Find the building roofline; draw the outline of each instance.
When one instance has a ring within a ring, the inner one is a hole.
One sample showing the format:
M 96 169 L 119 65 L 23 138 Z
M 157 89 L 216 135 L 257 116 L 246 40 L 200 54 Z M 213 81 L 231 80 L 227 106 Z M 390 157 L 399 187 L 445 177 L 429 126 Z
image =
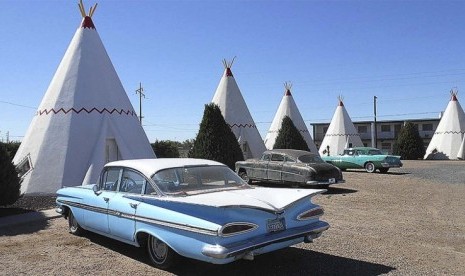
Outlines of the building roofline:
M 420 122 L 431 121 L 440 121 L 440 118 L 427 118 L 423 119 L 413 119 L 393 120 L 387 120 L 377 121 L 377 124 L 382 123 L 396 123 L 413 122 L 422 121 Z M 369 120 L 367 121 L 353 121 L 353 124 L 370 124 L 375 122 L 373 120 Z M 329 122 L 327 123 L 310 123 L 310 125 L 314 126 L 323 125 L 327 125 L 331 123 Z

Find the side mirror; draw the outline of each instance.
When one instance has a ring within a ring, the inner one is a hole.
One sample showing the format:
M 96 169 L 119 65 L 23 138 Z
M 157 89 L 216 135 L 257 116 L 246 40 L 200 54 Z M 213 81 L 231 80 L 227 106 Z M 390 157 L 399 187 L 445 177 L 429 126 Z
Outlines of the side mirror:
M 99 189 L 98 185 L 95 184 L 92 188 L 92 189 L 94 193 L 94 194 L 98 195 L 102 193 L 101 192 Z

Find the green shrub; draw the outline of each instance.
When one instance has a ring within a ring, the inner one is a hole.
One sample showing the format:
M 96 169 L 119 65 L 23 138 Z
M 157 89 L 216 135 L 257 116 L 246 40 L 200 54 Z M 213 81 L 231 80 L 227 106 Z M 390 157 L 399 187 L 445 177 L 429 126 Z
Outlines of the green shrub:
M 300 132 L 295 126 L 291 119 L 287 116 L 284 116 L 282 123 L 281 128 L 278 133 L 275 143 L 273 147 L 275 149 L 292 149 L 310 151 L 306 142 Z
M 180 152 L 179 154 L 178 146 L 181 144 L 178 142 L 166 140 L 162 140 L 160 141 L 156 140 L 155 143 L 151 144 L 153 150 L 158 158 L 176 158 L 180 157 Z
M 233 169 L 235 168 L 235 162 L 244 160 L 242 152 L 235 136 L 225 121 L 218 106 L 212 103 L 205 106 L 205 110 L 200 127 L 192 148 L 189 152 L 188 156 L 192 158 L 198 158 L 214 160 L 222 163 Z
M 20 183 L 18 175 L 5 146 L 6 145 L 0 144 L 0 206 L 4 206 L 14 204 L 20 196 Z
M 425 148 L 422 140 L 417 129 L 413 123 L 407 122 L 401 129 L 398 136 L 396 141 L 393 147 L 393 154 L 400 155 L 402 160 L 415 160 L 421 158 L 425 155 Z

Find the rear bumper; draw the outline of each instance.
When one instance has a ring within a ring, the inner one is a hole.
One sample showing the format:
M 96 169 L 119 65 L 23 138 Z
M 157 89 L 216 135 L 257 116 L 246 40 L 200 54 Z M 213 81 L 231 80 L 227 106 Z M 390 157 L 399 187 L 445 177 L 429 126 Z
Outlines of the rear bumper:
M 340 184 L 345 183 L 345 180 L 335 180 L 335 182 L 329 180 L 327 181 L 308 181 L 307 180 L 306 185 L 329 185 Z
M 402 163 L 396 164 L 385 163 L 381 163 L 382 167 L 385 168 L 398 168 L 403 166 L 403 164 Z
M 318 221 L 313 224 L 291 229 L 286 230 L 282 232 L 261 236 L 253 239 L 249 239 L 241 242 L 227 245 L 207 245 L 202 250 L 203 255 L 217 259 L 238 258 L 254 252 L 254 250 L 260 249 L 270 245 L 282 243 L 297 239 L 302 238 L 302 241 L 310 242 L 314 239 L 319 237 L 321 233 L 329 228 L 329 224 L 323 221 Z

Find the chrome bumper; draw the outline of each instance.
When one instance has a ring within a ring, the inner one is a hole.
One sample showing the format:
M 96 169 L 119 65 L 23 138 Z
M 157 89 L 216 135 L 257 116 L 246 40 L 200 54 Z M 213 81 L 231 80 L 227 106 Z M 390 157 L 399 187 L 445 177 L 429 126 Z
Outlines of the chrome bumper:
M 384 168 L 399 168 L 403 166 L 402 162 L 401 164 L 395 164 L 385 163 L 381 163 L 381 166 Z
M 336 182 L 330 182 L 329 180 L 327 181 L 307 181 L 306 184 L 309 185 L 329 185 L 345 183 L 345 180 L 336 180 Z
M 207 245 L 202 250 L 202 254 L 206 256 L 218 259 L 223 259 L 240 256 L 244 256 L 252 251 L 266 246 L 291 240 L 303 237 L 305 242 L 310 242 L 314 239 L 319 237 L 321 233 L 329 228 L 329 224 L 323 221 L 318 221 L 313 224 L 291 229 L 276 233 L 264 235 L 253 239 L 249 239 L 242 242 L 226 245 Z

